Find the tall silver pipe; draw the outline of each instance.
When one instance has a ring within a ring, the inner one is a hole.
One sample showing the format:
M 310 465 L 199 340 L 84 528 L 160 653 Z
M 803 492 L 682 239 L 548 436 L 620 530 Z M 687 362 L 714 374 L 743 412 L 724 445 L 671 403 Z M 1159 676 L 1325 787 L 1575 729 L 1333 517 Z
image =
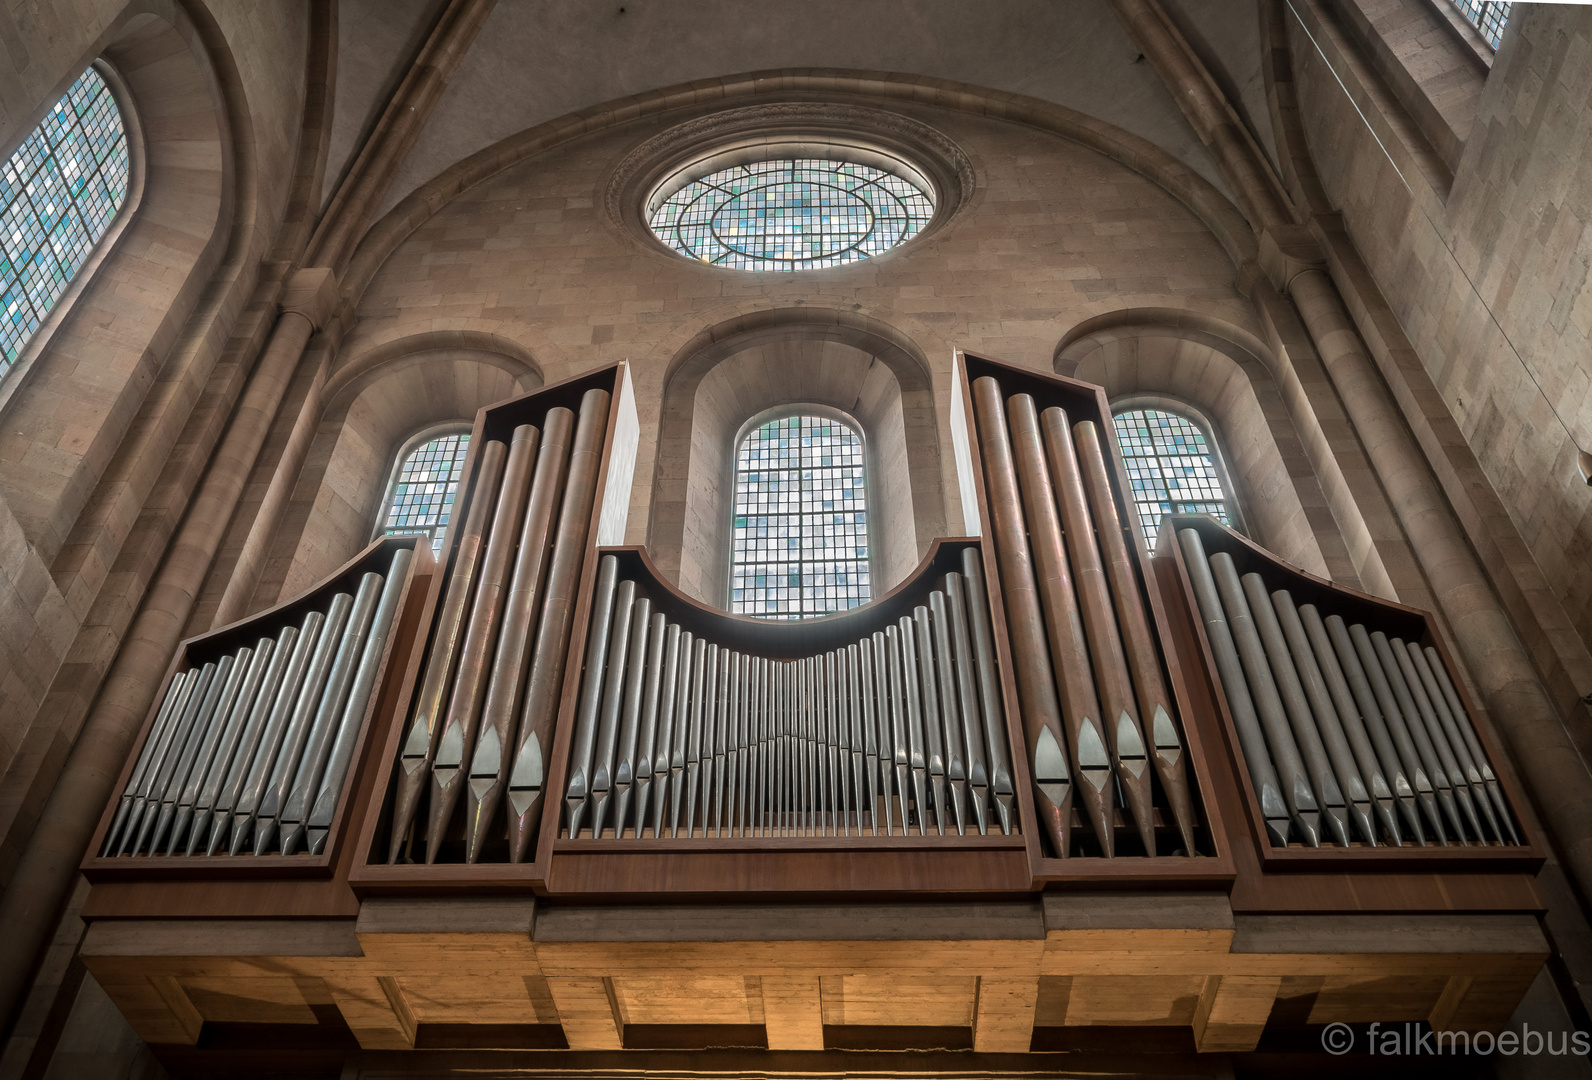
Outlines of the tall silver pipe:
M 188 728 L 164 784 L 157 784 L 157 789 L 151 793 L 151 805 L 158 803 L 153 829 L 148 838 L 150 856 L 157 854 L 175 814 L 175 803 L 181 792 L 200 746 L 209 730 L 216 708 L 228 682 L 236 658 L 224 655 L 216 664 L 213 675 Z
M 647 640 L 646 679 L 643 697 L 640 724 L 633 740 L 621 740 L 621 770 L 626 760 L 633 762 L 632 775 L 619 777 L 622 791 L 634 791 L 634 836 L 639 839 L 644 831 L 648 809 L 648 801 L 654 775 L 654 747 L 660 718 L 669 690 L 665 685 L 666 668 L 665 655 L 669 639 L 678 647 L 678 629 L 674 627 L 672 635 L 666 616 L 661 612 L 653 614 Z M 625 808 L 621 807 L 618 817 L 622 823 L 625 819 Z
M 240 741 L 215 801 L 205 854 L 212 856 L 230 831 L 233 810 L 242 796 L 252 765 L 256 759 L 275 703 L 280 695 L 284 677 L 296 652 L 301 635 L 300 628 L 290 625 L 283 629 L 276 640 L 270 664 L 264 675 Z
M 357 665 L 364 652 L 384 579 L 380 573 L 366 573 L 362 577 L 349 618 L 334 658 L 330 674 L 308 734 L 303 755 L 278 816 L 282 855 L 295 854 L 299 843 L 307 840 L 307 816 L 323 776 L 353 684 Z
M 939 720 L 944 749 L 945 775 L 951 812 L 958 835 L 966 835 L 965 804 L 967 788 L 966 748 L 961 710 L 952 658 L 951 629 L 945 593 L 935 589 L 929 595 L 935 673 L 938 680 Z
M 1099 431 L 1093 421 L 1086 420 L 1073 424 L 1073 436 L 1116 617 L 1138 707 L 1138 715 L 1153 750 L 1153 762 L 1187 854 L 1198 853 L 1194 833 L 1196 823 L 1191 782 L 1183 739 L 1173 718 L 1175 710 L 1161 667 L 1160 652 L 1150 631 L 1144 598 L 1130 546 L 1135 547 L 1131 529 L 1122 525 Z
M 635 756 L 642 711 L 647 690 L 649 649 L 648 636 L 651 630 L 651 601 L 642 597 L 635 602 L 631 618 L 631 639 L 628 649 L 628 667 L 614 752 L 608 799 L 612 802 L 615 839 L 622 839 L 635 775 Z M 604 811 L 599 807 L 593 830 L 604 820 Z
M 1064 745 L 1066 736 L 1036 579 L 1033 553 L 1029 543 L 1011 439 L 1007 430 L 1004 396 L 996 379 L 978 378 L 972 387 L 999 577 L 995 585 L 1002 590 L 1016 686 L 1017 712 L 1023 724 L 1036 805 L 1043 828 L 1057 857 L 1069 857 L 1074 780 Z
M 1227 630 L 1231 632 L 1237 657 L 1242 666 L 1242 676 L 1235 685 L 1245 685 L 1278 774 L 1279 788 L 1292 820 L 1307 847 L 1320 846 L 1321 806 L 1287 720 L 1274 678 L 1235 568 L 1228 554 L 1219 552 L 1207 559 Z M 1230 705 L 1235 695 L 1229 687 Z M 1207 616 L 1207 629 L 1211 628 L 1211 620 Z
M 470 611 L 458 667 L 431 765 L 427 830 L 427 861 L 434 862 L 448 833 L 464 788 L 469 759 L 474 751 L 489 686 L 494 676 L 498 640 L 511 585 L 510 575 L 520 537 L 531 478 L 540 443 L 540 430 L 526 423 L 514 429 L 484 555 L 481 560 L 480 579 Z
M 528 856 L 544 808 L 543 789 L 555 718 L 563 695 L 563 678 L 586 554 L 589 528 L 599 482 L 599 473 L 612 400 L 608 391 L 594 388 L 582 394 L 546 582 L 523 699 L 525 704 L 516 731 L 514 752 L 506 789 L 510 861 L 519 864 Z
M 1509 835 L 1510 841 L 1516 845 L 1522 844 L 1502 793 L 1501 786 L 1476 733 L 1473 721 L 1464 708 L 1439 653 L 1428 645 L 1425 650 L 1431 669 L 1435 675 L 1453 715 L 1460 726 L 1475 758 L 1500 822 Z
M 947 813 L 946 770 L 943 721 L 937 673 L 935 667 L 933 632 L 929 609 L 919 604 L 913 611 L 920 697 L 922 704 L 922 731 L 924 739 L 924 751 L 930 798 L 934 808 L 936 829 L 939 835 L 945 835 Z
M 360 727 L 377 688 L 376 682 L 386 650 L 387 641 L 398 618 L 400 601 L 413 557 L 412 548 L 395 551 L 385 582 L 337 731 L 307 822 L 307 847 L 311 855 L 319 855 L 326 846 L 336 808 L 346 781 Z
M 1150 756 L 1146 744 L 1123 645 L 1067 414 L 1060 407 L 1049 407 L 1040 416 L 1040 424 L 1045 457 L 1052 478 L 1072 580 L 1076 611 L 1080 617 L 1103 729 L 1110 752 L 1117 788 L 1134 824 L 1146 856 L 1157 855 Z
M 907 803 L 912 793 L 912 768 L 908 717 L 906 712 L 905 669 L 901 643 L 900 624 L 887 627 L 884 633 L 888 667 L 888 693 L 894 749 L 894 776 L 904 835 L 910 831 L 911 816 Z
M 1305 695 L 1263 580 L 1257 573 L 1243 575 L 1241 584 L 1249 605 L 1250 616 L 1258 633 L 1289 723 L 1330 830 L 1340 847 L 1350 845 L 1349 808 Z
M 864 638 L 850 648 L 854 651 L 853 670 L 859 709 L 862 793 L 860 805 L 866 807 L 872 836 L 879 833 L 879 740 L 875 701 L 871 638 Z
M 1309 712 L 1314 715 L 1314 729 L 1325 749 L 1329 764 L 1347 801 L 1350 821 L 1368 846 L 1376 846 L 1376 829 L 1371 817 L 1371 797 L 1368 787 L 1360 773 L 1338 715 L 1291 595 L 1285 590 L 1275 590 L 1271 595 L 1273 613 L 1279 625 Z
M 967 616 L 966 587 L 961 573 L 947 573 L 945 594 L 956 682 L 958 714 L 962 727 L 960 742 L 965 754 L 964 771 L 967 801 L 971 808 L 973 823 L 980 835 L 988 835 L 989 775 L 985 757 L 979 692 Z
M 253 649 L 253 661 L 226 723 L 226 729 L 212 759 L 194 803 L 194 818 L 189 832 L 184 855 L 192 856 L 200 843 L 211 835 L 212 819 L 224 783 L 245 733 L 264 679 L 274 660 L 277 642 L 269 636 L 259 638 Z
M 263 855 L 269 851 L 277 837 L 278 816 L 288 797 L 308 740 L 313 719 L 326 688 L 353 605 L 353 597 L 347 593 L 337 593 L 330 604 L 324 629 L 308 668 L 275 764 L 256 811 L 254 827 L 254 854 Z
M 691 717 L 699 693 L 703 645 L 691 632 L 683 632 L 681 636 L 679 674 L 676 689 L 676 701 L 669 755 L 669 804 L 668 811 L 671 838 L 678 835 L 681 812 L 686 799 L 686 757 L 689 744 Z
M 630 669 L 631 630 L 635 622 L 645 625 L 647 611 L 648 601 L 636 598 L 636 582 L 624 579 L 616 589 L 613 618 L 607 654 L 607 668 L 589 777 L 590 789 L 584 803 L 592 812 L 591 829 L 593 839 L 601 838 L 610 801 L 616 747 Z M 573 826 L 579 816 L 578 812 L 571 812 L 571 837 L 578 835 Z
M 1425 847 L 1426 839 L 1417 802 L 1418 797 L 1432 801 L 1432 814 L 1437 813 L 1430 781 L 1426 778 L 1412 744 L 1402 748 L 1394 738 L 1341 616 L 1329 615 L 1322 622 L 1354 701 L 1365 724 L 1365 728 L 1406 827 L 1417 844 Z
M 581 813 L 592 790 L 592 774 L 608 649 L 614 620 L 614 603 L 618 585 L 618 559 L 612 555 L 601 558 L 591 607 L 582 681 L 574 719 L 570 763 L 565 795 L 569 836 L 574 839 L 579 833 Z
M 241 850 L 252 829 L 256 813 L 279 756 L 283 742 L 308 670 L 325 630 L 326 615 L 319 611 L 311 611 L 307 616 L 295 643 L 290 661 L 284 672 L 267 721 L 232 810 L 228 854 L 235 855 Z
M 841 711 L 846 704 L 841 698 L 841 669 L 837 653 L 832 650 L 823 656 L 823 684 L 826 690 L 822 705 L 825 712 L 825 752 L 829 773 L 829 835 L 838 836 L 845 832 L 845 761 L 851 756 L 841 737 Z
M 464 640 L 465 622 L 475 590 L 486 530 L 490 523 L 507 456 L 507 445 L 500 440 L 487 440 L 482 448 L 475 479 L 469 491 L 469 506 L 455 541 L 450 566 L 436 569 L 449 575 L 427 655 L 426 665 L 401 752 L 388 861 L 395 864 L 412 833 L 416 811 L 430 779 L 430 770 Z
M 215 709 L 206 725 L 199 748 L 175 801 L 176 812 L 166 849 L 167 856 L 176 854 L 180 848 L 186 852 L 197 801 L 217 751 L 236 710 L 239 696 L 250 675 L 256 660 L 255 649 L 244 647 L 234 654 L 232 667 Z
M 668 802 L 669 782 L 682 668 L 682 640 L 684 640 L 684 654 L 689 662 L 689 637 L 683 637 L 680 625 L 669 623 L 665 635 L 663 670 L 660 682 L 658 714 L 651 743 L 652 772 L 650 812 L 653 838 L 662 838 L 664 817 Z M 637 837 L 641 835 L 639 814 Z
M 1446 780 L 1436 772 L 1436 758 L 1428 741 L 1423 745 L 1417 743 L 1404 717 L 1364 625 L 1356 624 L 1346 629 L 1355 658 L 1370 687 L 1381 715 L 1409 775 L 1421 810 L 1438 843 L 1447 846 L 1447 838 L 1441 809 L 1436 794 L 1439 782 L 1446 784 Z
M 978 681 L 991 794 L 1004 836 L 1011 835 L 1015 822 L 1015 784 L 1012 776 L 990 611 L 979 551 L 970 547 L 963 550 L 962 570 L 967 596 L 967 613 L 972 634 L 973 656 Z
M 1281 847 L 1287 845 L 1290 819 L 1297 823 L 1304 844 L 1319 847 L 1319 812 L 1307 779 L 1297 765 L 1297 750 L 1288 765 L 1290 783 L 1286 793 L 1273 760 L 1256 703 L 1251 694 L 1243 663 L 1213 571 L 1198 533 L 1190 528 L 1178 531 L 1186 567 L 1220 679 L 1271 843 Z M 1236 598 L 1243 599 L 1239 588 Z
M 1446 736 L 1470 789 L 1472 800 L 1494 839 L 1501 844 L 1507 842 L 1489 799 L 1484 778 L 1481 772 L 1479 746 L 1473 754 L 1470 743 L 1465 740 L 1468 729 L 1462 730 L 1420 646 L 1412 642 L 1406 642 L 1401 646 L 1408 651 L 1414 670 Z
M 863 834 L 865 812 L 870 812 L 867 793 L 871 786 L 871 773 L 866 761 L 863 707 L 863 685 L 859 668 L 861 650 L 856 642 L 847 646 L 845 657 L 846 685 L 846 696 L 849 703 L 848 714 L 848 741 L 850 748 L 850 797 L 855 810 L 855 828 L 859 836 Z
M 690 739 L 686 763 L 687 784 L 686 825 L 687 836 L 693 836 L 700 803 L 704 790 L 704 758 L 711 771 L 712 726 L 716 712 L 719 660 L 719 646 L 715 643 L 700 645 L 702 655 L 697 670 L 698 695 L 693 707 Z M 703 816 L 703 835 L 707 835 L 707 821 Z
M 1376 665 L 1396 704 L 1388 715 L 1397 716 L 1415 745 L 1423 765 L 1433 785 L 1437 803 L 1442 812 L 1442 819 L 1447 825 L 1447 831 L 1438 832 L 1440 842 L 1446 845 L 1448 831 L 1452 831 L 1459 843 L 1468 846 L 1458 808 L 1451 789 L 1450 774 L 1440 756 L 1421 717 L 1385 636 L 1381 631 L 1370 632 L 1367 638 L 1371 651 L 1371 662 Z M 1357 629 L 1363 634 L 1365 630 L 1357 624 L 1350 629 L 1352 636 Z
M 554 518 L 565 484 L 574 419 L 569 409 L 555 406 L 546 413 L 541 445 L 537 453 L 502 618 L 475 744 L 470 754 L 463 793 L 466 809 L 466 862 L 476 863 L 492 829 L 508 777 L 510 747 L 516 746 L 524 685 L 532 655 L 534 626 L 550 560 Z
M 716 673 L 716 690 L 711 724 L 704 734 L 704 798 L 703 815 L 705 836 L 710 817 L 715 836 L 721 835 L 724 791 L 724 766 L 726 750 L 726 723 L 732 703 L 733 688 L 731 674 L 735 653 L 727 648 L 720 648 Z
M 1442 767 L 1448 778 L 1452 795 L 1469 825 L 1471 833 L 1479 844 L 1486 845 L 1486 839 L 1471 794 L 1465 772 L 1438 719 L 1421 683 L 1402 640 L 1394 638 L 1386 640 L 1388 647 L 1406 691 L 1415 702 L 1415 713 L 1425 726 Z M 1398 682 L 1394 681 L 1395 693 L 1398 694 Z M 1461 830 L 1462 841 L 1467 839 Z
M 1394 795 L 1381 767 L 1357 705 L 1340 666 L 1328 633 L 1314 605 L 1306 604 L 1298 607 L 1298 614 L 1320 673 L 1323 677 L 1362 778 L 1372 801 L 1372 808 L 1388 842 L 1396 847 L 1403 844 L 1394 808 Z
M 144 798 L 176 725 L 176 720 L 182 713 L 198 669 L 188 669 L 174 675 L 156 718 L 146 738 L 139 757 L 130 775 L 111 826 L 108 830 L 101 854 L 107 856 L 117 854 L 135 804 Z

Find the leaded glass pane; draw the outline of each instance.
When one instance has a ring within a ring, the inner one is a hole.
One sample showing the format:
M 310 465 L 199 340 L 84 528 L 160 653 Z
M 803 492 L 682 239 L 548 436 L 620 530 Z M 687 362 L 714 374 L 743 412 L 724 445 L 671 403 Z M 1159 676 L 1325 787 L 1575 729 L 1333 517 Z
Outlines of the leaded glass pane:
M 1208 436 L 1195 422 L 1179 414 L 1153 409 L 1136 409 L 1114 415 L 1115 430 L 1148 547 L 1153 552 L 1160 519 L 1167 514 L 1210 514 L 1225 524 L 1231 524 L 1226 498 Z
M 90 66 L 0 169 L 0 379 L 4 378 L 103 235 L 126 198 L 129 177 L 128 150 L 121 115 L 103 78 Z
M 461 477 L 470 437 L 468 431 L 439 436 L 414 448 L 400 466 L 381 530 L 382 535 L 425 535 L 431 537 L 433 551 L 440 551 Z
M 653 212 L 649 225 L 665 244 L 688 257 L 717 266 L 752 271 L 793 271 L 842 265 L 882 253 L 916 235 L 934 215 L 932 196 L 900 176 L 861 164 L 822 159 L 791 159 L 760 162 L 722 170 L 683 186 Z
M 737 452 L 733 519 L 730 611 L 769 618 L 803 618 L 831 613 L 864 604 L 871 598 L 863 444 L 856 431 L 837 421 L 819 416 L 790 416 L 762 425 L 746 436 Z
M 1495 50 L 1500 47 L 1503 31 L 1511 12 L 1511 3 L 1504 0 L 1452 0 L 1453 4 L 1466 19 L 1477 28 L 1483 37 Z

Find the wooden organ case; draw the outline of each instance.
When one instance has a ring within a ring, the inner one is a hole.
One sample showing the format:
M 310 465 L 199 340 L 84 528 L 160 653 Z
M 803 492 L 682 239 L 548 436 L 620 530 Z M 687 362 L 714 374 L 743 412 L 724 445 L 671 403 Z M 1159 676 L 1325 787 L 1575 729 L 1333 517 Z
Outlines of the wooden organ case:
M 943 1071 L 1109 1050 L 1120 1064 L 1157 1049 L 1197 1062 L 1331 1023 L 1428 1021 L 1435 1029 L 1499 1029 L 1549 953 L 1537 920 L 1535 824 L 1437 623 L 1427 614 L 1344 589 L 1288 566 L 1210 518 L 1167 518 L 1150 555 L 1099 387 L 958 354 L 950 423 L 968 536 L 934 540 L 915 573 L 869 605 L 818 620 L 780 622 L 729 615 L 686 597 L 622 540 L 639 434 L 627 365 L 614 365 L 481 410 L 442 549 L 414 537 L 382 539 L 303 597 L 181 645 L 86 858 L 84 965 L 168 1065 L 200 1075 L 254 1061 L 318 1063 L 351 1051 L 395 1063 L 417 1049 L 478 1053 L 493 1067 L 562 1071 L 623 1067 L 613 1051 L 706 1051 L 740 1069 L 774 1068 L 771 1052 L 895 1052 L 889 1070 Z

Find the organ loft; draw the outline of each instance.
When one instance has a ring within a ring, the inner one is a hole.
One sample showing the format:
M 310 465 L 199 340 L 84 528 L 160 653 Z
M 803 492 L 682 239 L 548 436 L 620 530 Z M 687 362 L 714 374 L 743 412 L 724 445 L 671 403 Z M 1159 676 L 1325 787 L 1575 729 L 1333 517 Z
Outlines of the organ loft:
M 668 1076 L 1587 1077 L 1592 1035 L 1592 407 L 1591 7 L 1475 0 L 765 0 L 304 0 L 31 0 L 0 12 L 0 1080 Z

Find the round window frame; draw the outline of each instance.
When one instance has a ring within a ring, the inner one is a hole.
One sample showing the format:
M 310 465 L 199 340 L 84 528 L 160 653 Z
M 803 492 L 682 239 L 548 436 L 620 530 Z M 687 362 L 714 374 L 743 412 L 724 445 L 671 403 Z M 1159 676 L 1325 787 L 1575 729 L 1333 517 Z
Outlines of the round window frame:
M 969 202 L 977 185 L 972 164 L 960 147 L 937 129 L 900 114 L 839 104 L 804 102 L 761 105 L 712 113 L 675 126 L 635 146 L 614 169 L 606 186 L 605 206 L 610 222 L 655 254 L 709 271 L 735 275 L 760 274 L 792 275 L 837 271 L 895 256 L 922 243 L 945 227 Z M 793 270 L 750 270 L 705 263 L 668 246 L 650 227 L 651 215 L 662 202 L 691 182 L 732 166 L 784 159 L 814 159 L 852 162 L 898 174 L 920 188 L 934 203 L 934 213 L 916 234 L 879 254 L 833 266 Z

